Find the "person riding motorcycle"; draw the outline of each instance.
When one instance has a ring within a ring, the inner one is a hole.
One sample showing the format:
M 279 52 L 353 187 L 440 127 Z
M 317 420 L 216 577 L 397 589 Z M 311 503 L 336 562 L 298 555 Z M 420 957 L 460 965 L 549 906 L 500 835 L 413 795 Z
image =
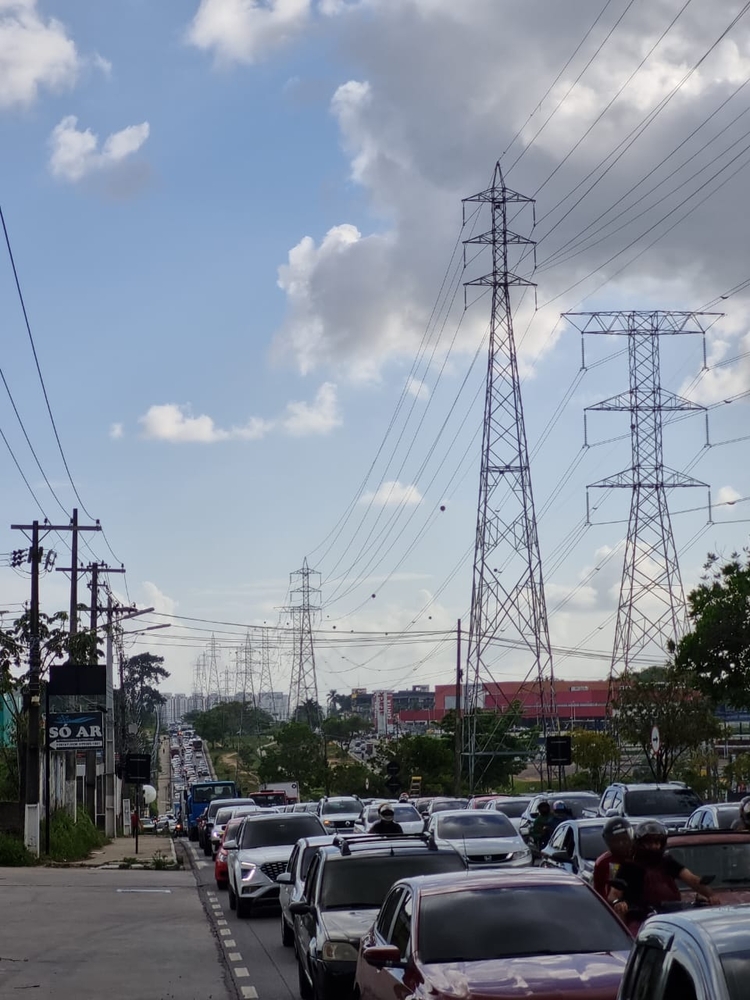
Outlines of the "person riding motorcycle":
M 607 848 L 596 860 L 593 871 L 593 887 L 606 901 L 610 890 L 609 881 L 617 877 L 621 864 L 632 857 L 633 849 L 633 830 L 630 821 L 623 817 L 613 817 L 606 822 L 603 828 L 602 836 Z
M 750 796 L 746 796 L 739 802 L 739 816 L 732 824 L 730 828 L 733 831 L 737 831 L 750 832 Z
M 538 850 L 542 850 L 547 844 L 552 834 L 561 821 L 561 818 L 554 815 L 551 809 L 550 804 L 547 800 L 542 800 L 538 805 L 538 812 L 531 825 L 529 836 L 534 845 Z
M 381 805 L 378 810 L 379 818 L 369 829 L 369 833 L 387 836 L 398 836 L 403 835 L 403 829 L 400 824 L 395 822 L 395 811 L 392 805 L 386 802 Z
M 563 800 L 555 800 L 552 807 L 553 814 L 559 823 L 569 819 L 573 818 L 573 812 L 568 808 Z
M 679 903 L 682 897 L 676 882 L 678 878 L 711 904 L 717 904 L 719 900 L 702 880 L 666 851 L 667 831 L 663 824 L 655 820 L 647 820 L 635 829 L 632 859 L 627 859 L 620 864 L 617 874 L 617 881 L 624 884 L 622 888 L 611 886 L 608 899 L 633 932 L 650 913 L 669 903 Z

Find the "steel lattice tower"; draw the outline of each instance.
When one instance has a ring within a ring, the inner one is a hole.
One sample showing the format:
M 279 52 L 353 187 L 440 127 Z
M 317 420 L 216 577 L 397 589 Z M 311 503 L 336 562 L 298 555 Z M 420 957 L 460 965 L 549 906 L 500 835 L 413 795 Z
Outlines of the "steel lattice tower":
M 195 662 L 193 673 L 193 694 L 200 698 L 201 706 L 201 710 L 205 711 L 207 707 L 206 698 L 207 694 L 206 671 L 206 654 L 202 653 Z
M 214 635 L 212 636 L 208 646 L 206 657 L 206 676 L 208 709 L 213 705 L 222 701 L 222 685 L 220 673 L 220 660 L 218 650 L 218 646 Z M 210 700 L 215 693 L 215 701 Z
M 270 713 L 276 718 L 283 718 L 283 713 L 277 712 L 274 695 L 274 686 L 271 659 L 271 649 L 269 631 L 266 627 L 261 630 L 260 649 L 260 665 L 258 683 L 258 707 Z M 264 705 L 264 695 L 267 697 Z
M 320 588 L 311 586 L 310 580 L 311 576 L 321 577 L 319 573 L 310 569 L 306 557 L 301 569 L 290 575 L 291 583 L 298 577 L 299 585 L 290 589 L 291 596 L 299 595 L 300 602 L 286 609 L 293 616 L 294 630 L 294 641 L 289 702 L 290 718 L 298 708 L 308 702 L 318 703 L 318 690 L 312 629 L 313 616 L 319 611 L 319 604 L 312 604 L 312 598 L 320 593 Z
M 482 708 L 481 694 L 485 680 L 492 678 L 490 664 L 499 647 L 492 643 L 500 637 L 520 639 L 528 677 L 538 685 L 544 732 L 556 729 L 554 679 L 540 555 L 512 316 L 512 290 L 534 286 L 532 282 L 512 272 L 522 256 L 535 253 L 535 242 L 508 229 L 509 207 L 520 217 L 533 213 L 534 200 L 507 188 L 498 161 L 490 188 L 464 200 L 464 225 L 467 203 L 489 207 L 491 219 L 490 229 L 465 241 L 465 246 L 488 247 L 492 256 L 492 271 L 465 284 L 492 290 L 481 465 L 473 574 L 470 628 L 467 659 L 464 742 L 468 755 L 470 788 L 475 784 L 475 758 L 484 751 L 477 746 L 476 712 Z
M 663 460 L 663 425 L 665 412 L 690 411 L 703 412 L 706 408 L 661 387 L 660 344 L 661 336 L 702 335 L 718 319 L 717 314 L 668 311 L 614 311 L 565 315 L 581 333 L 627 336 L 629 367 L 629 390 L 590 406 L 587 410 L 629 412 L 632 460 L 631 467 L 589 485 L 587 489 L 630 489 L 631 499 L 610 674 L 610 697 L 613 680 L 629 669 L 632 660 L 640 654 L 653 654 L 657 664 L 665 658 L 668 642 L 681 636 L 686 623 L 686 606 L 666 494 L 673 488 L 709 487 L 685 474 L 665 467 Z

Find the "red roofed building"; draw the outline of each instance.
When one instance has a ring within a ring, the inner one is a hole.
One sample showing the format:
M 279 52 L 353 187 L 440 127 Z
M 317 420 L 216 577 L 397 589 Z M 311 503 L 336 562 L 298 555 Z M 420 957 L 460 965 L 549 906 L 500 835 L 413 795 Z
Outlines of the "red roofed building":
M 557 713 L 562 727 L 590 724 L 601 724 L 605 718 L 609 681 L 605 680 L 555 680 Z M 542 715 L 539 684 L 535 681 L 521 682 L 484 683 L 484 709 L 505 711 L 514 701 L 520 702 L 524 721 L 532 724 L 540 720 Z M 437 685 L 435 691 L 435 719 L 439 721 L 447 711 L 455 710 L 455 685 Z M 546 696 L 549 700 L 549 682 L 545 682 Z

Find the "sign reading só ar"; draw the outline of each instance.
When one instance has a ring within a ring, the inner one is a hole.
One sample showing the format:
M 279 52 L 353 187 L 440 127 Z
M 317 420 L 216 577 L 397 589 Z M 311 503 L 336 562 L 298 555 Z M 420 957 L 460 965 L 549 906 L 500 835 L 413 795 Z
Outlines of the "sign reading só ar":
M 70 750 L 102 749 L 104 745 L 103 728 L 103 713 L 99 712 L 79 713 L 51 713 L 48 717 L 48 741 L 51 749 L 60 751 Z

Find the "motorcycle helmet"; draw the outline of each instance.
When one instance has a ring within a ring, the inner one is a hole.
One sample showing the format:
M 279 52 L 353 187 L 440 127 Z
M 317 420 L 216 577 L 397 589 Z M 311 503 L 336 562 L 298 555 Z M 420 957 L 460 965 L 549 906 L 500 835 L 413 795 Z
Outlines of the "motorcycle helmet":
M 563 800 L 556 800 L 553 804 L 553 811 L 558 812 L 567 813 L 567 808 Z
M 750 827 L 750 796 L 746 796 L 739 802 L 739 817 L 746 827 Z
M 629 820 L 623 817 L 613 817 L 606 822 L 602 831 L 602 836 L 608 847 L 614 839 L 620 836 L 627 835 L 632 841 L 633 835 L 633 829 Z
M 634 838 L 634 851 L 636 860 L 651 865 L 658 865 L 664 854 L 668 835 L 666 827 L 660 822 L 656 820 L 649 820 L 639 824 L 635 831 Z M 653 849 L 645 847 L 645 841 L 658 841 L 658 849 Z

